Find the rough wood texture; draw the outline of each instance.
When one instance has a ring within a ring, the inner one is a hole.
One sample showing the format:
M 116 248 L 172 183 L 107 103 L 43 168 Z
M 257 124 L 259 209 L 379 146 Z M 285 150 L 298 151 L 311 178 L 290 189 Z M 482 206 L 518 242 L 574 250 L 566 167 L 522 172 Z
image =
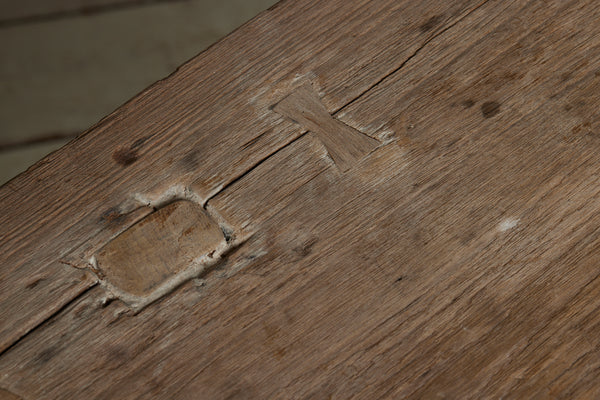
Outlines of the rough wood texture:
M 87 133 L 0 190 L 1 203 L 20 212 L 3 215 L 2 278 L 14 282 L 0 291 L 0 306 L 7 326 L 2 337 L 11 346 L 0 357 L 0 386 L 23 398 L 570 398 L 600 397 L 600 270 L 598 114 L 600 83 L 600 11 L 596 1 L 332 1 L 287 1 L 266 12 L 115 112 Z M 25 291 L 26 282 L 38 272 L 56 289 L 82 271 L 57 261 L 91 251 L 129 227 L 139 207 L 160 207 L 176 199 L 193 201 L 228 223 L 245 240 L 209 270 L 136 313 L 99 284 L 64 297 L 67 292 L 36 285 Z M 382 144 L 352 161 L 352 167 L 343 173 L 332 160 L 322 124 L 348 127 Z M 293 99 L 310 83 L 325 110 L 310 113 L 301 127 L 275 111 L 284 99 L 285 115 L 306 116 L 308 95 Z M 17 313 L 54 310 L 45 322 L 17 319 Z

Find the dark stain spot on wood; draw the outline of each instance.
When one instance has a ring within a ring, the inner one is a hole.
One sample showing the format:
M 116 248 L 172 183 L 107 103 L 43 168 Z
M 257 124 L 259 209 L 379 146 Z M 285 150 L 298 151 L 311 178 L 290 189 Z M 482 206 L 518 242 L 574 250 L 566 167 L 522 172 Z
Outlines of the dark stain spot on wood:
M 123 214 L 121 214 L 117 208 L 113 207 L 112 207 L 108 209 L 100 216 L 101 221 L 110 224 L 118 224 L 123 218 Z
M 420 26 L 420 30 L 424 33 L 430 31 L 441 23 L 443 19 L 443 15 L 435 15 L 437 16 L 433 16 Z
M 293 248 L 293 251 L 298 255 L 303 258 L 310 254 L 314 246 L 318 241 L 315 237 L 304 242 L 300 245 Z
M 280 335 L 280 328 L 276 326 L 267 324 L 263 324 L 263 328 L 266 334 L 267 338 L 267 340 L 271 341 L 276 338 Z
M 113 345 L 108 348 L 105 358 L 107 364 L 109 369 L 115 369 L 129 360 L 129 355 L 127 350 L 124 346 L 118 345 Z
M 58 347 L 56 346 L 52 346 L 43 350 L 37 355 L 35 357 L 35 361 L 40 364 L 44 364 L 50 361 L 59 351 Z
M 194 151 L 187 153 L 181 160 L 181 164 L 183 165 L 186 170 L 195 170 L 198 168 L 199 164 L 199 156 L 198 151 Z
M 395 282 L 398 282 L 402 281 L 404 277 L 402 276 L 401 276 L 395 280 L 397 281 Z
M 285 355 L 286 354 L 286 350 L 287 349 L 279 347 L 281 348 L 277 348 L 274 352 L 274 356 L 278 359 L 281 360 Z
M 567 81 L 571 78 L 572 74 L 572 72 L 565 72 L 561 74 L 561 81 L 563 82 Z
M 194 232 L 195 227 L 194 226 L 190 226 L 192 227 L 188 227 L 184 232 L 183 230 L 182 236 L 188 236 Z
M 586 121 L 581 124 L 574 126 L 571 131 L 573 135 L 581 135 L 594 136 L 592 133 L 591 127 L 591 123 L 588 121 Z
M 573 106 L 570 104 L 565 104 L 563 108 L 564 108 L 565 111 L 569 111 L 573 109 Z
M 113 159 L 119 164 L 123 166 L 128 166 L 138 160 L 139 156 L 136 150 L 131 148 L 119 148 L 113 152 Z
M 519 79 L 521 79 L 524 75 L 520 73 L 512 71 L 506 71 L 502 74 L 502 78 L 507 81 L 513 81 Z
M 553 100 L 560 97 L 560 92 L 555 92 L 557 93 L 554 93 L 549 96 L 548 95 L 548 99 Z
M 282 289 L 286 284 L 286 282 L 285 281 L 280 283 L 275 287 L 275 291 L 278 291 Z
M 500 110 L 500 105 L 498 102 L 494 101 L 490 101 L 482 104 L 481 109 L 482 114 L 484 118 L 490 118 L 498 114 Z
M 472 231 L 466 233 L 465 234 L 460 236 L 460 243 L 463 245 L 467 245 L 473 241 L 476 237 L 476 232 Z
M 468 100 L 465 100 L 461 103 L 464 108 L 467 109 L 473 107 L 475 105 L 475 101 L 471 99 L 466 99 Z
M 455 139 L 451 139 L 443 146 L 446 148 L 450 148 L 460 141 L 461 138 L 453 138 Z
M 44 280 L 44 278 L 41 278 L 39 277 L 32 280 L 26 285 L 26 289 L 32 289 L 36 287 L 40 282 Z

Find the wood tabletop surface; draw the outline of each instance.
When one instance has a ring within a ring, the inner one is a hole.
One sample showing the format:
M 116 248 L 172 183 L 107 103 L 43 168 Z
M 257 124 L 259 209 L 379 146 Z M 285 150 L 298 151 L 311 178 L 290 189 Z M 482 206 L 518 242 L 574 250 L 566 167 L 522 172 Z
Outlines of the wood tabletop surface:
M 70 143 L 0 188 L 0 398 L 15 399 L 485 399 L 600 399 L 600 6 L 598 0 L 465 0 L 436 1 L 380 0 L 284 0 L 261 14 L 116 110 Z

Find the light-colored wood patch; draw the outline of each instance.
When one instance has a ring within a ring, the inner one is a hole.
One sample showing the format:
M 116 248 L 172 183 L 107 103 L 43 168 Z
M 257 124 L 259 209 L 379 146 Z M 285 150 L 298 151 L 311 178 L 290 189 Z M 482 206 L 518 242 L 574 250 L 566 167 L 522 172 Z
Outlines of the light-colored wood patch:
M 138 296 L 148 295 L 162 283 L 183 270 L 202 256 L 211 257 L 218 248 L 227 244 L 219 226 L 203 211 L 202 207 L 188 201 L 176 201 L 153 213 L 120 235 L 101 249 L 96 256 L 98 269 L 111 284 L 128 293 Z
M 288 118 L 301 125 L 306 129 L 315 133 L 326 147 L 329 154 L 337 166 L 343 171 L 350 169 L 355 163 L 371 151 L 378 145 L 378 141 L 366 135 L 332 117 L 327 110 L 310 84 L 305 84 L 285 98 L 274 107 L 274 111 Z

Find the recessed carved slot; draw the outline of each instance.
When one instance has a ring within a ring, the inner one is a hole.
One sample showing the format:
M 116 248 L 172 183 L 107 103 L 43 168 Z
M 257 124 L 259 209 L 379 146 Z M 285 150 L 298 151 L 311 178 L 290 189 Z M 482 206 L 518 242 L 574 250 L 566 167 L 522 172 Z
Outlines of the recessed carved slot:
M 149 215 L 122 233 L 98 251 L 95 257 L 95 267 L 104 280 L 120 291 L 136 297 L 149 296 L 187 269 L 194 265 L 209 264 L 212 259 L 218 257 L 228 245 L 221 228 L 206 212 L 201 206 L 189 201 L 176 201 Z
M 315 133 L 326 148 L 330 156 L 341 171 L 345 171 L 351 168 L 361 159 L 377 147 L 380 143 L 376 140 L 349 126 L 331 116 L 310 84 L 305 84 L 297 89 L 274 106 L 273 110 L 299 124 L 307 130 Z

